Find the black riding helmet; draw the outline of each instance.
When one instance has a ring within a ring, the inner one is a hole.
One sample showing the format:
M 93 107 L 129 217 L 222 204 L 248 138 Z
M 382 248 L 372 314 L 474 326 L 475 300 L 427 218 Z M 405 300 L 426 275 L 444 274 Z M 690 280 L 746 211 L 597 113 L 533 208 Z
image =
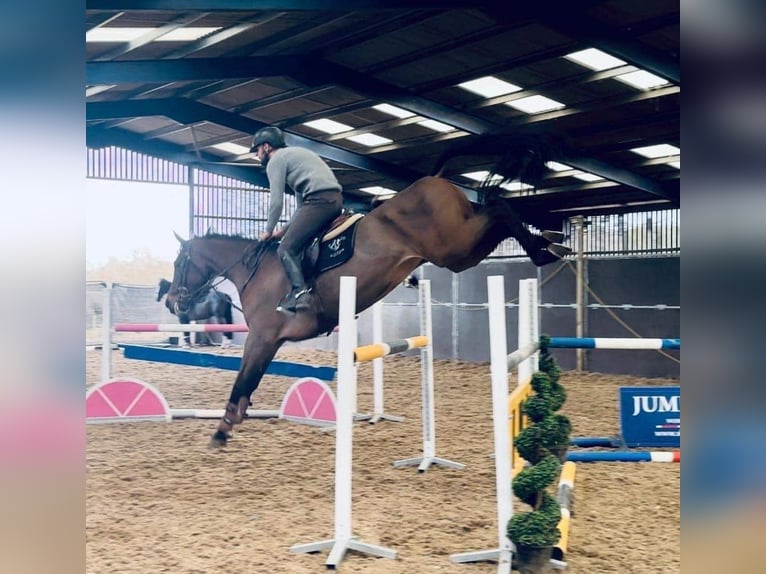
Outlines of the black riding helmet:
M 255 151 L 257 146 L 264 143 L 268 143 L 275 148 L 285 147 L 286 144 L 282 130 L 277 127 L 271 126 L 267 126 L 257 131 L 254 135 L 250 151 L 251 153 Z

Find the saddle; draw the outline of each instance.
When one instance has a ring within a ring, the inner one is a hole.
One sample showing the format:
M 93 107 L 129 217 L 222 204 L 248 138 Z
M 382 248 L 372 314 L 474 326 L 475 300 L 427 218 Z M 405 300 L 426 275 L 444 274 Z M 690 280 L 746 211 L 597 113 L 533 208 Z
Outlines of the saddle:
M 308 245 L 303 254 L 302 261 L 303 272 L 308 281 L 323 272 L 345 263 L 353 254 L 353 247 L 355 235 L 356 225 L 364 216 L 364 214 L 344 211 L 330 223 L 324 231 Z

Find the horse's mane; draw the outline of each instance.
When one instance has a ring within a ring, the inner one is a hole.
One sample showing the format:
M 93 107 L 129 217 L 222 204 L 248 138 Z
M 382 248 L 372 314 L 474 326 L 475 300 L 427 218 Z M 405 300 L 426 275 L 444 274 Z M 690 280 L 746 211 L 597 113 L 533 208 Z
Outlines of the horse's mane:
M 250 269 L 255 269 L 259 264 L 263 257 L 270 252 L 276 252 L 277 247 L 279 242 L 273 238 L 265 241 L 254 240 L 254 244 L 250 247 L 248 247 L 243 257 L 243 262 L 246 267 Z
M 501 193 L 503 185 L 517 179 L 531 186 L 533 193 L 546 171 L 545 163 L 550 160 L 561 159 L 563 143 L 560 137 L 543 133 L 523 135 L 491 134 L 483 135 L 469 143 L 462 143 L 445 151 L 437 161 L 434 172 L 439 175 L 443 172 L 448 161 L 454 157 L 474 155 L 499 157 L 477 189 L 478 201 L 482 204 Z
M 249 237 L 245 236 L 241 234 L 226 234 L 208 231 L 203 235 L 199 236 L 195 236 L 194 238 L 213 239 L 223 239 L 240 240 L 253 241 L 257 241 L 259 240 Z
M 276 251 L 278 241 L 273 239 L 263 241 L 240 234 L 226 234 L 209 231 L 203 235 L 193 237 L 193 239 L 216 239 L 240 241 L 248 242 L 249 244 L 246 248 L 242 260 L 243 264 L 250 269 L 254 269 L 259 263 L 264 255 L 271 251 Z

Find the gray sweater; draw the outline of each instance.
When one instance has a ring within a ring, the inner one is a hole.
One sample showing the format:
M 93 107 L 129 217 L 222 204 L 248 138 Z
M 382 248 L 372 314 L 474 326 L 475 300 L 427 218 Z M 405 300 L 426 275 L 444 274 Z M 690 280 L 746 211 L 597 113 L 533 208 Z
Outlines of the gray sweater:
M 341 191 L 342 187 L 329 167 L 318 155 L 311 151 L 300 147 L 284 147 L 275 151 L 269 160 L 267 166 L 267 174 L 270 186 L 270 204 L 266 231 L 273 232 L 282 214 L 284 200 L 285 186 L 289 186 L 295 194 L 299 207 L 307 196 L 315 192 L 333 190 Z

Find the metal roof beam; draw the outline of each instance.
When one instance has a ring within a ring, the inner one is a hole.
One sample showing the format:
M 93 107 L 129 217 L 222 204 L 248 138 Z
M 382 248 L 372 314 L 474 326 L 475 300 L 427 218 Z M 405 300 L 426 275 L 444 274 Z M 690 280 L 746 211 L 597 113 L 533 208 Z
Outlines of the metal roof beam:
M 178 10 L 225 11 L 279 10 L 283 11 L 298 10 L 332 11 L 395 10 L 430 9 L 468 9 L 483 5 L 490 5 L 490 2 L 463 0 L 356 0 L 351 4 L 346 0 L 176 0 L 86 0 L 86 10 L 143 10 L 147 11 L 158 10 L 169 11 Z
M 252 134 L 268 124 L 204 104 L 180 98 L 169 98 L 152 100 L 132 100 L 120 102 L 90 102 L 86 104 L 87 120 L 113 119 L 123 117 L 156 116 L 165 116 L 181 123 L 197 123 L 203 121 L 215 123 L 246 134 Z M 312 150 L 322 157 L 353 167 L 367 171 L 377 172 L 408 184 L 425 175 L 408 168 L 392 164 L 310 139 L 296 134 L 286 133 L 286 139 L 289 144 L 302 146 Z
M 113 129 L 106 129 L 99 126 L 88 126 L 86 133 L 86 146 L 94 148 L 113 146 L 128 149 L 184 165 L 196 164 L 200 168 L 210 172 L 248 182 L 260 187 L 268 187 L 268 180 L 265 174 L 259 170 L 251 168 L 219 164 L 220 158 L 207 154 L 201 155 L 204 161 L 200 162 L 196 155 L 185 152 L 183 148 L 172 143 L 155 140 L 151 141 L 145 140 L 141 135 L 123 130 Z
M 177 29 L 182 28 L 206 16 L 206 13 L 192 13 L 190 14 L 184 14 L 176 18 L 171 22 L 160 27 L 147 29 L 147 31 L 137 38 L 121 45 L 94 59 L 94 61 L 105 61 L 114 59 L 150 43 L 162 36 Z
M 230 58 L 184 58 L 168 60 L 134 60 L 99 62 L 86 62 L 86 80 L 89 85 L 136 83 L 166 83 L 184 81 L 239 79 L 246 79 L 269 76 L 295 76 L 302 67 L 317 65 L 313 58 L 292 56 L 269 56 L 265 57 Z
M 560 161 L 575 168 L 595 174 L 611 181 L 617 182 L 630 187 L 636 188 L 678 204 L 680 200 L 680 196 L 669 191 L 667 187 L 661 182 L 654 179 L 645 177 L 626 169 L 620 168 L 593 158 L 587 157 L 567 156 Z
M 633 34 L 630 29 L 608 29 L 606 24 L 601 23 L 587 15 L 588 4 L 594 6 L 604 2 L 597 0 L 588 3 L 578 2 L 560 4 L 554 8 L 544 1 L 522 5 L 514 4 L 510 7 L 488 9 L 487 13 L 509 24 L 525 17 L 532 18 L 562 34 L 625 60 L 629 63 L 665 78 L 680 85 L 680 64 L 677 57 L 670 57 L 665 53 L 645 45 L 632 38 Z
M 169 81 L 230 78 L 247 76 L 288 75 L 311 85 L 325 85 L 329 80 L 352 89 L 365 96 L 398 105 L 415 113 L 455 126 L 459 130 L 475 134 L 483 134 L 510 127 L 499 125 L 416 95 L 395 86 L 331 63 L 309 58 L 273 57 L 222 59 L 202 59 L 148 62 L 96 62 L 87 64 L 88 83 L 116 83 L 119 77 L 123 82 L 151 81 L 158 76 L 162 78 L 154 81 Z M 304 145 L 315 150 L 319 155 L 362 169 L 382 172 L 399 179 L 412 180 L 412 175 L 403 178 L 395 173 L 404 168 L 318 142 L 301 136 Z M 592 165 L 611 174 L 607 176 L 594 171 L 598 175 L 664 197 L 656 181 L 593 159 Z M 195 103 L 208 111 L 201 115 L 213 115 L 221 119 L 212 121 L 251 134 L 264 124 L 217 108 Z M 526 125 L 585 111 L 590 107 L 602 107 L 603 102 L 531 116 L 511 122 L 517 130 Z M 676 85 L 618 99 L 622 103 L 673 93 L 679 90 Z M 180 100 L 187 109 L 193 102 Z M 382 146 L 375 153 L 393 148 Z M 236 125 L 253 126 L 245 128 L 233 127 Z M 368 162 L 375 162 L 375 168 Z

